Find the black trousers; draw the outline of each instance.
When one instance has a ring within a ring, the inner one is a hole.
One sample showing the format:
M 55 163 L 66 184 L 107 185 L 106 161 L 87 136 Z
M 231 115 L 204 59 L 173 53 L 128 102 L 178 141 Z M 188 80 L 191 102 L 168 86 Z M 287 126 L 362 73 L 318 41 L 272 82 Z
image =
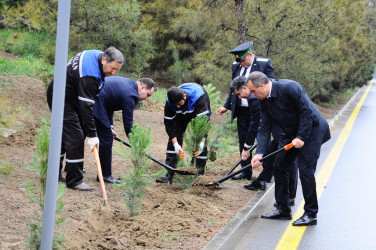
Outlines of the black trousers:
M 315 172 L 316 171 L 317 159 L 316 159 L 311 162 L 307 162 L 305 158 L 300 154 L 299 149 L 293 148 L 277 155 L 275 161 L 274 165 L 275 187 L 275 196 L 277 203 L 277 208 L 283 211 L 291 212 L 291 209 L 289 203 L 289 172 L 293 165 L 293 162 L 296 161 L 299 169 L 299 174 L 302 186 L 302 189 L 305 202 L 304 209 L 306 214 L 310 216 L 316 216 L 318 209 L 318 203 L 316 191 Z M 280 143 L 280 148 L 284 145 Z
M 238 106 L 236 107 L 237 111 L 237 125 L 238 135 L 239 147 L 240 157 L 245 144 L 247 136 L 250 122 L 250 112 L 248 108 L 249 107 L 244 107 Z M 243 161 L 241 161 L 241 166 L 244 167 L 250 164 L 252 159 L 251 155 L 247 160 Z M 244 171 L 244 174 L 250 177 L 252 176 L 252 168 L 249 168 L 249 170 Z
M 102 124 L 99 120 L 95 118 L 95 121 L 97 130 L 97 134 L 100 142 L 99 147 L 100 148 L 99 152 L 100 164 L 101 162 L 102 175 L 106 177 L 112 176 L 112 152 L 113 140 L 113 136 L 111 128 L 108 128 Z
M 298 172 L 298 161 L 297 159 L 293 161 L 292 166 L 289 170 L 289 198 L 293 200 L 296 196 Z M 263 161 L 263 169 L 262 171 L 257 178 L 258 181 L 263 181 L 270 182 L 273 176 L 274 171 L 273 168 L 274 162 L 276 157 L 275 155 Z M 272 127 L 272 132 L 273 140 L 270 141 L 267 153 L 265 155 L 269 154 L 277 150 L 280 139 L 280 136 L 282 131 L 280 127 L 276 124 L 275 123 Z
M 73 187 L 82 183 L 83 175 L 84 151 L 84 142 L 85 138 L 84 133 L 82 129 L 78 115 L 74 108 L 69 105 L 65 104 L 64 112 L 63 129 L 62 137 L 61 158 L 62 161 L 64 154 L 66 163 L 65 167 L 66 177 L 66 187 Z
M 174 147 L 171 141 L 172 140 L 169 140 L 167 146 L 166 155 L 166 159 L 165 163 L 173 168 L 176 168 L 176 165 L 178 160 L 177 155 L 175 152 Z M 199 174 L 203 174 L 206 165 L 207 159 L 207 147 L 204 147 L 203 151 L 196 159 L 196 164 L 198 171 Z M 177 140 L 180 146 L 183 146 L 183 137 L 184 133 L 186 130 L 188 123 L 182 122 L 177 127 Z M 174 175 L 174 171 L 168 171 L 168 175 L 172 176 Z M 193 153 L 195 152 L 192 152 L 192 160 L 191 164 L 193 165 L 194 158 Z

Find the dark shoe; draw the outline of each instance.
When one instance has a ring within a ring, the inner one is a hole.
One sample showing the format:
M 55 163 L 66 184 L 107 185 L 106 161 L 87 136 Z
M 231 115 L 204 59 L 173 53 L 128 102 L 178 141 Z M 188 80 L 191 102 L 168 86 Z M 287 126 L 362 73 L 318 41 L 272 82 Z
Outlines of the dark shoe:
M 238 180 L 245 179 L 250 180 L 251 178 L 251 176 L 243 173 L 243 172 L 240 173 L 232 177 L 233 180 Z
M 157 181 L 155 182 L 160 183 L 165 183 L 169 182 L 171 185 L 172 181 L 172 176 L 167 173 L 165 174 L 163 174 L 155 180 Z
M 317 225 L 317 218 L 312 216 L 306 215 L 301 216 L 298 220 L 297 220 L 292 223 L 293 226 L 304 226 Z
M 292 218 L 291 213 L 289 212 L 284 212 L 280 210 L 277 209 L 272 212 L 262 215 L 261 218 L 268 219 L 274 219 L 287 220 L 291 220 Z
M 259 181 L 256 179 L 249 184 L 244 185 L 244 187 L 245 189 L 257 191 L 258 190 L 265 190 L 266 188 L 266 182 L 264 181 Z
M 290 206 L 294 206 L 295 204 L 295 200 L 293 199 L 289 199 L 290 205 Z M 275 207 L 277 207 L 277 203 L 275 201 L 274 206 Z
M 70 189 L 73 189 L 83 191 L 91 191 L 95 189 L 84 182 L 82 182 L 82 183 L 75 186 Z
M 103 176 L 103 178 L 104 182 L 111 183 L 116 183 L 120 184 L 121 182 L 121 181 L 116 179 L 111 176 Z M 99 181 L 98 175 L 97 177 L 97 181 Z

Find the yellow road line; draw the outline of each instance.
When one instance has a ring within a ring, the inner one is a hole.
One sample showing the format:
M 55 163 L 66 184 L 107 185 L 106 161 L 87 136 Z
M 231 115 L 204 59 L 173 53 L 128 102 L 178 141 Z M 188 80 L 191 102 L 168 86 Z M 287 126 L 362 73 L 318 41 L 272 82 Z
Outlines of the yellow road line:
M 318 200 L 320 198 L 323 192 L 327 182 L 331 174 L 345 144 L 347 140 L 359 111 L 365 100 L 367 96 L 372 85 L 372 81 L 363 95 L 361 99 L 355 108 L 346 124 L 337 140 L 335 144 L 316 177 L 316 184 Z M 291 249 L 297 249 L 304 233 L 306 229 L 306 226 L 300 227 L 294 227 L 291 222 L 286 229 L 279 242 L 276 249 L 280 250 Z M 297 220 L 304 212 L 304 200 L 300 203 L 299 207 L 295 213 L 292 221 Z

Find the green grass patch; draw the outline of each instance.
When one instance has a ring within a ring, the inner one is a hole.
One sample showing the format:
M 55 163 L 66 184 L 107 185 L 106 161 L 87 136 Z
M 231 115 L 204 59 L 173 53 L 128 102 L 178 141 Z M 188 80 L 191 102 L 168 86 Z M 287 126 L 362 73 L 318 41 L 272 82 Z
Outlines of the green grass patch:
M 15 168 L 15 164 L 7 160 L 0 160 L 0 174 L 5 175 L 9 175 L 13 172 Z
M 18 76 L 27 75 L 33 77 L 44 78 L 44 77 L 52 79 L 53 71 L 54 73 L 54 67 L 42 61 L 42 60 L 31 57 L 25 58 L 9 59 L 1 58 L 0 56 L 0 74 L 5 75 L 9 75 Z
M 150 98 L 151 99 L 158 102 L 163 103 L 167 102 L 166 101 L 167 95 L 167 89 L 163 88 L 158 88 L 153 94 Z

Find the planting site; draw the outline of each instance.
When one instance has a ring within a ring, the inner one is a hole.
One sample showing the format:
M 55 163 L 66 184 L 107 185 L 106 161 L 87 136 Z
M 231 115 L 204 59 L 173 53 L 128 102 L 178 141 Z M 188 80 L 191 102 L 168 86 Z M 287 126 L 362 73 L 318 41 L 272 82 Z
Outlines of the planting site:
M 238 181 L 228 180 L 215 187 L 207 187 L 202 185 L 192 186 L 186 189 L 173 185 L 163 184 L 154 182 L 157 175 L 164 168 L 153 162 L 148 172 L 156 175 L 150 179 L 150 184 L 146 187 L 141 214 L 133 217 L 129 217 L 125 200 L 121 190 L 106 182 L 108 205 L 104 206 L 99 182 L 97 182 L 97 173 L 94 155 L 85 143 L 85 170 L 84 181 L 96 189 L 91 192 L 84 192 L 68 189 L 62 199 L 66 206 L 59 215 L 65 217 L 66 221 L 55 227 L 56 233 L 64 234 L 64 249 L 201 249 L 219 231 L 225 226 L 228 222 L 253 196 L 255 192 L 242 188 L 250 181 Z M 39 184 L 37 175 L 26 168 L 32 164 L 35 149 L 35 139 L 42 119 L 50 120 L 50 116 L 45 97 L 45 85 L 41 81 L 25 76 L 17 77 L 0 75 L 0 94 L 6 97 L 6 114 L 11 114 L 12 120 L 6 136 L 0 136 L 0 160 L 14 167 L 9 175 L 0 174 L 0 249 L 26 249 L 28 234 L 27 224 L 36 218 L 39 205 L 30 201 L 26 188 L 26 181 L 31 180 L 35 186 Z M 166 146 L 168 139 L 163 122 L 163 103 L 149 100 L 144 103 L 143 108 L 135 111 L 134 116 L 135 122 L 144 128 L 151 126 L 152 145 L 149 150 L 150 154 L 164 163 Z M 236 152 L 209 163 L 204 177 L 211 180 L 217 180 L 223 177 L 240 156 Z M 126 159 L 113 152 L 113 176 L 117 179 L 122 172 L 127 175 L 132 167 L 131 161 Z M 122 124 L 121 113 L 116 113 L 114 126 L 121 139 L 127 141 Z M 333 116 L 341 104 L 336 107 L 319 109 L 327 119 Z M 218 124 L 224 119 L 212 114 L 212 122 Z M 257 176 L 262 169 L 255 169 L 253 176 Z M 114 140 L 114 147 L 119 149 L 120 143 Z M 1 53 L 1 56 L 11 58 L 10 54 Z

